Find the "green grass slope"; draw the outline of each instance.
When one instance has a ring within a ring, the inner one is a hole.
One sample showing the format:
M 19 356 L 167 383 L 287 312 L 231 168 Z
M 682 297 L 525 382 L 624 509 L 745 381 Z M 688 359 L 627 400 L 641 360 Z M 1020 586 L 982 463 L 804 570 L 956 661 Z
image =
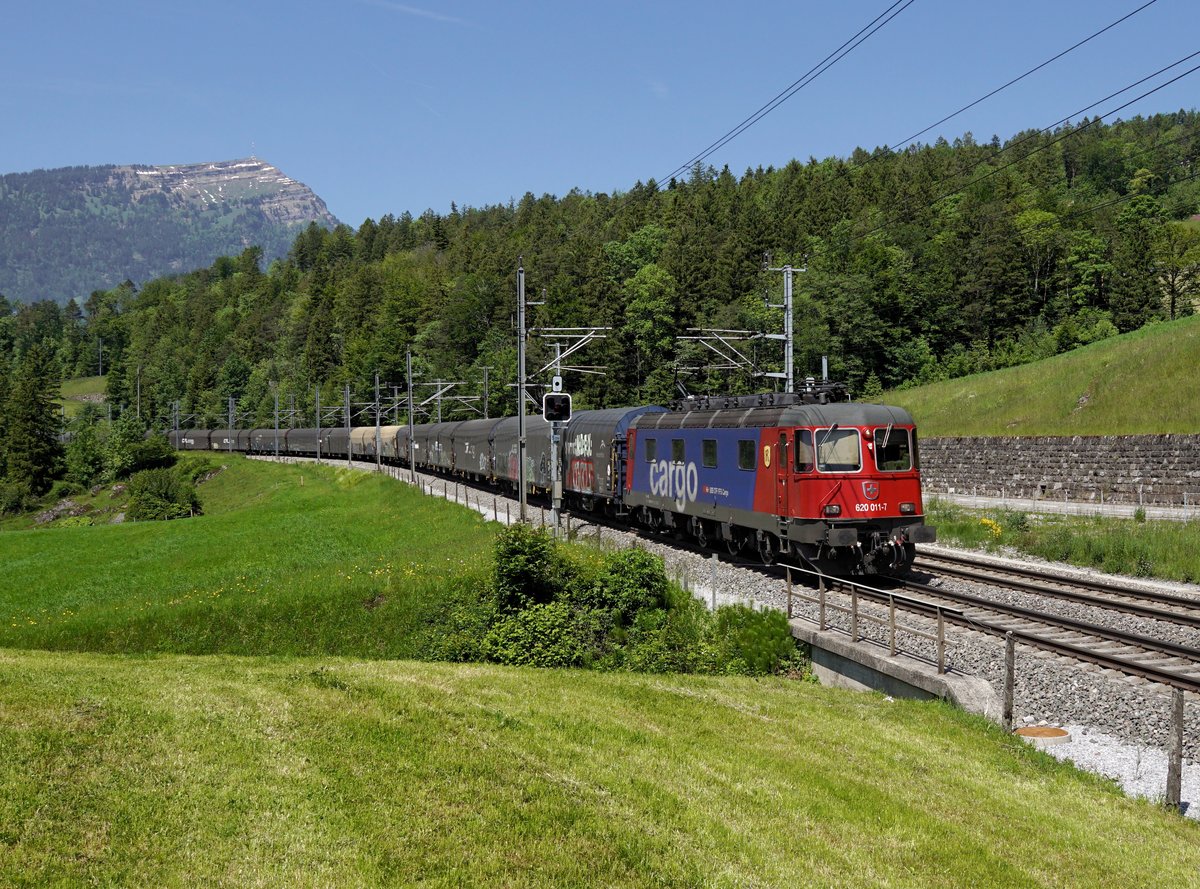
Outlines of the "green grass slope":
M 1080 774 L 978 720 L 946 707 L 840 692 L 788 681 L 643 676 L 373 661 L 107 656 L 0 652 L 0 883 L 6 885 L 239 886 L 719 886 L 1062 887 L 1194 885 L 1200 864 L 1200 826 L 1121 796 L 1110 784 Z
M 1200 428 L 1200 374 L 1196 373 L 1200 354 L 1200 316 L 1152 326 L 1099 342 L 1032 364 L 956 379 L 909 390 L 885 393 L 884 400 L 907 408 L 913 414 L 924 437 L 960 436 L 1101 435 L 1197 432 Z
M 93 377 L 77 378 L 63 381 L 59 401 L 68 417 L 79 415 L 86 401 L 101 404 L 105 401 L 106 383 L 106 376 L 91 376 Z
M 0 534 L 0 646 L 93 651 L 270 654 L 339 654 L 384 657 L 414 657 L 426 642 L 425 628 L 452 610 L 458 597 L 473 598 L 484 577 L 494 529 L 477 514 L 423 496 L 387 477 L 325 465 L 286 466 L 220 454 L 227 468 L 199 487 L 206 515 L 174 521 L 7 531 Z

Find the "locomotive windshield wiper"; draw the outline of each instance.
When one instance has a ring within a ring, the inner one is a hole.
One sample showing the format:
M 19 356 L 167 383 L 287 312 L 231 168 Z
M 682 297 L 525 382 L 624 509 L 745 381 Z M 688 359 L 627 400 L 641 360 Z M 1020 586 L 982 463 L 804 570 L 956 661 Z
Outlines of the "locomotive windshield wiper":
M 817 458 L 818 470 L 825 471 L 824 466 L 827 461 L 822 457 L 821 450 L 822 445 L 826 444 L 830 436 L 839 429 L 839 423 L 834 423 L 827 431 L 823 439 L 817 443 Z

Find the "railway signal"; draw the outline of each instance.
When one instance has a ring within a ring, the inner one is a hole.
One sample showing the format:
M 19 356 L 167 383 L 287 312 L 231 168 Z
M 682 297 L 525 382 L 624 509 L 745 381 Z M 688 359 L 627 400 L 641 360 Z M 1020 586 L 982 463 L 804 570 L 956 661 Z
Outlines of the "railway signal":
M 549 422 L 566 422 L 570 420 L 572 410 L 571 395 L 566 393 L 548 393 L 543 396 L 543 418 Z

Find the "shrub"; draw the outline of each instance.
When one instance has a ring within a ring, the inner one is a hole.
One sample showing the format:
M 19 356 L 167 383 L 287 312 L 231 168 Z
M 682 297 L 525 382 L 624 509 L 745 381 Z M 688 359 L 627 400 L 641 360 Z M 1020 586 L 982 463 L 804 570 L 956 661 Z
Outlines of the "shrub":
M 482 651 L 487 658 L 504 664 L 546 667 L 571 667 L 589 665 L 599 653 L 603 632 L 595 617 L 586 612 L 575 612 L 565 600 L 534 604 L 503 618 L 490 629 L 483 640 Z
M 8 481 L 0 481 L 0 515 L 13 515 L 21 513 L 34 504 L 35 498 L 28 482 Z
M 213 475 L 224 467 L 218 465 L 206 458 L 192 459 L 176 467 L 175 471 L 184 479 L 192 483 L 199 483 L 204 477 Z
M 129 504 L 126 514 L 130 520 L 159 520 L 186 517 L 199 511 L 200 505 L 194 484 L 171 470 L 159 468 L 139 471 L 130 478 L 128 489 L 129 493 Z
M 774 610 L 757 611 L 740 605 L 722 607 L 717 610 L 713 624 L 714 635 L 715 671 L 719 673 L 743 675 L 766 675 L 775 673 L 792 664 L 796 656 L 797 648 L 784 615 Z
M 132 462 L 131 471 L 170 467 L 174 465 L 177 459 L 177 454 L 164 435 L 158 434 L 145 440 L 134 443 L 129 450 Z
M 70 480 L 60 480 L 53 484 L 50 491 L 50 495 L 53 499 L 58 500 L 80 494 L 85 490 L 85 487 Z
M 544 604 L 553 600 L 562 588 L 563 575 L 562 564 L 558 557 L 554 543 L 546 531 L 519 523 L 506 528 L 498 535 L 494 550 L 493 593 L 497 607 L 503 612 L 519 611 L 532 604 Z
M 622 625 L 630 625 L 638 613 L 646 609 L 661 609 L 667 607 L 669 586 L 662 559 L 638 548 L 632 548 L 611 553 L 606 556 L 601 569 L 591 583 L 581 588 L 577 595 L 586 607 L 614 612 Z
M 637 672 L 661 673 L 672 672 L 713 672 L 713 658 L 708 639 L 711 629 L 711 616 L 698 601 L 689 596 L 669 609 L 644 610 L 636 616 L 627 632 L 615 666 Z
M 68 516 L 58 520 L 54 525 L 58 527 L 87 527 L 95 525 L 92 517 L 85 515 L 79 515 L 77 516 Z

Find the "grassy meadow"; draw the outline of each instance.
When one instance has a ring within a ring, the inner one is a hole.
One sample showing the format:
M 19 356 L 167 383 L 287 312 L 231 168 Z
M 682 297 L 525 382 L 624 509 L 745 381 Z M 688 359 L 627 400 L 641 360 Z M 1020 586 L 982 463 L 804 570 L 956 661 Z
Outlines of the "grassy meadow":
M 60 393 L 59 403 L 63 405 L 66 415 L 72 417 L 78 414 L 82 409 L 85 402 L 90 401 L 97 403 L 103 402 L 106 389 L 106 376 L 93 376 L 84 378 L 77 378 L 63 381 Z
M 205 515 L 177 521 L 0 531 L 0 646 L 84 651 L 270 654 L 412 657 L 424 650 L 430 624 L 447 618 L 458 597 L 474 597 L 487 572 L 489 549 L 495 530 L 474 513 L 448 507 L 388 478 L 329 465 L 284 466 L 223 453 L 217 464 L 227 467 L 199 487 Z M 111 496 L 106 489 L 95 495 L 102 501 Z
M 716 886 L 1064 887 L 1194 885 L 1200 868 L 1200 826 L 1124 797 L 1109 784 L 1058 763 L 982 721 L 946 707 L 836 691 L 792 681 L 618 674 L 369 660 L 64 654 L 0 651 L 0 883 L 5 885 L 282 886 Z
M 1102 435 L 1189 433 L 1200 430 L 1200 376 L 1196 372 L 1196 357 L 1200 352 L 1200 315 L 1106 339 L 1036 363 L 946 381 L 909 390 L 891 391 L 882 400 L 907 408 L 915 417 L 923 437 L 959 436 Z

